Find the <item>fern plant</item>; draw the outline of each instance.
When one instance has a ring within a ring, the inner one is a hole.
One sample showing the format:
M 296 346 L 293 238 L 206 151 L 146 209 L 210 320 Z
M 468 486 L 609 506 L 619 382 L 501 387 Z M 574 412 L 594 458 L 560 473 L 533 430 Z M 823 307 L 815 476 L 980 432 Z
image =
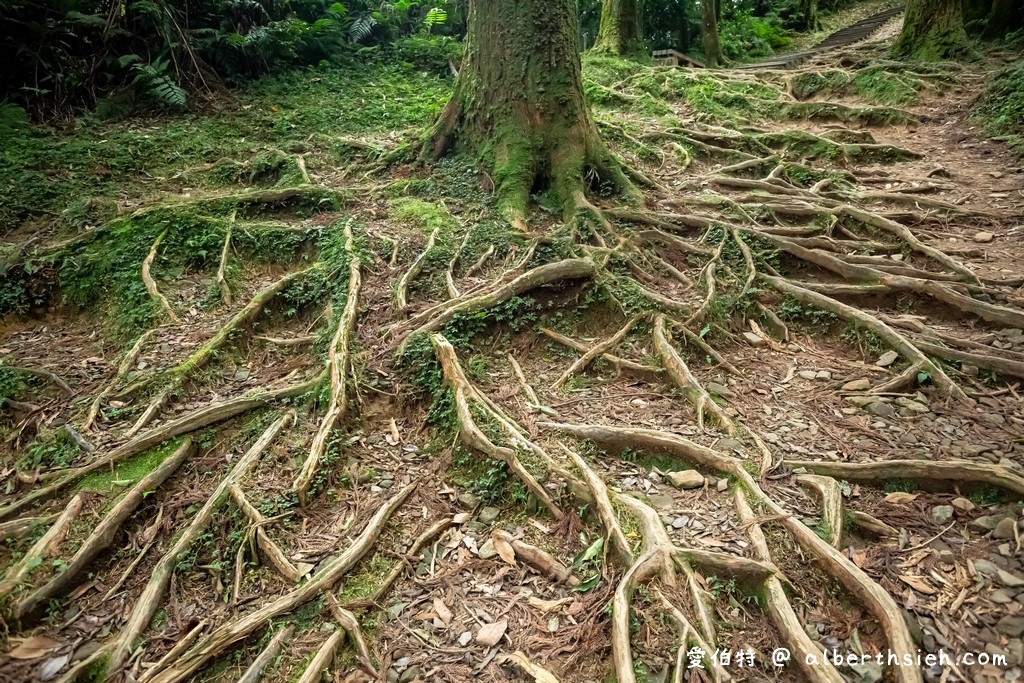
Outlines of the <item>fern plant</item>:
M 135 75 L 132 85 L 142 95 L 155 103 L 168 108 L 179 110 L 184 108 L 188 99 L 186 91 L 178 85 L 172 74 L 170 62 L 167 58 L 158 58 L 149 64 L 144 63 L 139 55 L 132 54 L 123 56 L 119 60 L 122 67 L 131 67 Z

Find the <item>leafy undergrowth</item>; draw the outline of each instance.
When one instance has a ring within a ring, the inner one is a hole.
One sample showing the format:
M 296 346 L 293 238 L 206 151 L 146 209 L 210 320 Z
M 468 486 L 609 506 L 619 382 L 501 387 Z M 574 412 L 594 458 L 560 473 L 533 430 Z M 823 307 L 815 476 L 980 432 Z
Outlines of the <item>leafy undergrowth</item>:
M 1004 141 L 1020 155 L 1024 157 L 1024 61 L 1020 61 L 997 73 L 991 80 L 982 97 L 980 105 L 975 116 L 982 121 L 991 134 Z

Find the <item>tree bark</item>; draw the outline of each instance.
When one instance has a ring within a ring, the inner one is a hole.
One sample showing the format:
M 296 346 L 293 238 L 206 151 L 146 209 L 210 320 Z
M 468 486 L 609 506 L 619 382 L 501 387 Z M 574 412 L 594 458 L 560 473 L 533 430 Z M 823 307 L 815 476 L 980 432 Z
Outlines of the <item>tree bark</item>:
M 717 3 L 713 0 L 701 0 L 701 4 L 703 39 L 703 44 L 706 65 L 711 68 L 718 66 L 720 61 L 720 50 L 719 46 L 716 7 Z
M 578 0 L 471 0 L 469 10 L 465 54 L 452 97 L 428 136 L 424 153 L 438 159 L 457 143 L 475 155 L 490 173 L 502 214 L 524 232 L 527 201 L 532 191 L 552 188 L 568 212 L 587 204 L 584 195 L 586 171 L 594 171 L 603 180 L 611 181 L 635 200 L 640 196 L 601 139 L 584 98 L 576 32 Z
M 811 31 L 816 30 L 818 22 L 817 15 L 817 0 L 801 0 L 800 4 L 801 20 L 801 30 L 806 31 Z
M 1024 27 L 1024 7 L 1020 0 L 993 0 L 991 10 L 988 15 L 982 37 L 987 40 L 997 39 Z
M 645 57 L 647 52 L 642 34 L 643 26 L 643 0 L 603 0 L 599 30 L 597 40 L 594 46 L 594 51 L 625 57 Z
M 956 58 L 969 52 L 963 19 L 964 0 L 909 0 L 906 7 L 903 29 L 893 49 L 896 56 L 923 61 L 931 61 Z

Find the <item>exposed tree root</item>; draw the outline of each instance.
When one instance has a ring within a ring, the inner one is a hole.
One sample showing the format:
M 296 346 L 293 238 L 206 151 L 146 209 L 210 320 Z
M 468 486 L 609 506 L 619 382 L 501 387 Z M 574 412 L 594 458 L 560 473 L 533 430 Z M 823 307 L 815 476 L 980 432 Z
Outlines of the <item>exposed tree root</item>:
M 40 377 L 49 381 L 58 387 L 69 396 L 73 396 L 75 392 L 60 376 L 48 370 L 43 369 L 9 365 L 5 364 L 1 366 L 6 371 Z
M 714 646 L 704 639 L 699 631 L 693 627 L 685 615 L 672 603 L 665 597 L 661 590 L 655 587 L 653 593 L 661 603 L 664 611 L 673 622 L 679 635 L 680 644 L 675 662 L 675 668 L 673 674 L 673 683 L 683 683 L 688 656 L 688 647 L 695 647 L 700 653 L 704 653 L 701 657 L 702 664 L 706 667 L 711 679 L 717 683 L 722 683 L 733 680 L 731 676 L 725 668 L 708 654 L 716 652 Z
M 401 490 L 378 510 L 349 548 L 321 563 L 320 567 L 306 583 L 250 613 L 221 625 L 205 637 L 169 668 L 153 679 L 153 683 L 175 683 L 185 680 L 212 658 L 231 645 L 245 638 L 280 615 L 288 613 L 327 590 L 362 558 L 373 545 L 390 517 L 414 490 L 416 484 L 410 484 Z
M 232 232 L 237 212 L 233 212 L 230 218 L 228 226 L 226 230 L 218 267 L 216 275 L 216 281 L 218 285 L 224 305 L 230 306 L 232 302 L 232 294 L 230 288 L 227 283 L 226 277 L 227 259 L 231 248 Z
M 792 661 L 806 678 L 813 683 L 843 683 L 844 679 L 827 659 L 817 664 L 810 664 L 818 661 L 819 646 L 807 634 L 792 606 L 781 581 L 776 576 L 768 576 L 765 582 L 764 593 L 766 611 L 782 637 L 784 645 L 793 653 Z M 771 563 L 771 556 L 766 538 L 746 499 L 746 495 L 742 489 L 737 488 L 735 492 L 735 501 L 740 521 L 747 526 L 747 532 L 758 558 Z
M 758 504 L 765 506 L 770 514 L 777 516 L 778 520 L 805 551 L 812 555 L 819 564 L 854 596 L 859 599 L 878 621 L 886 635 L 890 649 L 901 657 L 905 654 L 912 655 L 916 649 L 900 610 L 889 594 L 848 559 L 768 496 L 763 491 L 743 467 L 743 461 L 706 448 L 676 435 L 648 430 L 589 425 L 572 425 L 553 423 L 538 423 L 542 427 L 552 428 L 592 441 L 617 448 L 653 448 L 715 470 L 720 474 L 733 479 L 743 486 Z M 894 667 L 893 672 L 899 683 L 919 683 L 923 680 L 920 671 L 911 667 Z
M 663 370 L 652 366 L 647 366 L 607 353 L 601 355 L 602 359 L 609 363 L 618 370 L 642 379 L 657 379 Z M 584 353 L 590 352 L 590 348 L 585 344 L 576 341 L 547 328 L 542 327 L 539 332 L 559 343 Z
M 821 504 L 821 522 L 826 538 L 833 547 L 839 548 L 842 541 L 843 521 L 842 492 L 838 483 L 834 478 L 815 475 L 800 475 L 796 478 L 798 483 L 814 491 Z
M 332 663 L 346 635 L 345 631 L 337 628 L 324 642 L 310 661 L 299 678 L 297 683 L 317 683 L 321 681 L 326 670 Z
M 614 349 L 629 333 L 639 320 L 645 317 L 645 315 L 638 315 L 629 319 L 624 326 L 609 338 L 595 345 L 569 367 L 550 387 L 550 391 L 556 391 L 573 375 L 581 372 L 596 358 Z
M 522 464 L 513 449 L 494 444 L 480 428 L 474 419 L 471 406 L 471 401 L 487 412 L 492 412 L 488 404 L 466 377 L 459 363 L 453 347 L 441 334 L 434 334 L 430 338 L 444 373 L 445 380 L 454 392 L 455 404 L 461 429 L 460 433 L 462 441 L 466 446 L 506 463 L 513 474 L 523 482 L 529 492 L 548 508 L 556 519 L 562 519 L 565 515 L 546 490 Z
M 193 454 L 194 448 L 191 438 L 186 437 L 176 451 L 126 492 L 86 539 L 69 562 L 46 584 L 18 602 L 15 611 L 17 617 L 21 618 L 43 603 L 66 592 L 78 575 L 85 571 L 95 557 L 112 543 L 117 532 L 126 519 L 134 512 L 148 494 L 155 490 L 176 471 L 179 466 Z
M 572 575 L 571 569 L 565 566 L 547 552 L 537 547 L 515 539 L 505 531 L 496 530 L 492 532 L 492 537 L 495 541 L 505 543 L 513 549 L 516 557 L 545 576 L 559 583 L 564 583 L 571 587 L 579 585 L 579 579 Z
M 415 277 L 421 272 L 423 265 L 434 246 L 441 228 L 439 225 L 430 234 L 424 249 L 399 281 L 396 287 L 396 304 L 399 311 L 404 311 L 408 305 L 407 297 L 410 284 Z
M 0 542 L 4 541 L 9 538 L 14 539 L 20 538 L 36 528 L 45 525 L 51 525 L 58 517 L 58 515 L 50 515 L 43 517 L 26 517 L 12 520 L 0 523 Z
M 294 630 L 294 625 L 289 625 L 279 629 L 266 646 L 239 679 L 238 683 L 258 683 L 290 639 Z
M 468 293 L 459 298 L 431 308 L 411 318 L 403 324 L 392 329 L 391 335 L 403 344 L 413 334 L 437 331 L 457 316 L 469 314 L 495 306 L 534 288 L 568 280 L 593 277 L 597 270 L 596 264 L 588 259 L 568 259 L 539 266 L 520 275 L 505 283 L 499 284 L 481 293 Z
M 161 558 L 152 571 L 149 580 L 133 607 L 125 625 L 116 637 L 104 644 L 101 649 L 74 668 L 65 676 L 68 681 L 77 680 L 79 670 L 83 672 L 93 667 L 101 667 L 104 672 L 116 672 L 126 662 L 159 607 L 174 570 L 182 556 L 211 523 L 216 512 L 227 499 L 231 486 L 249 473 L 259 463 L 259 458 L 281 431 L 295 422 L 295 412 L 290 412 L 272 424 L 244 455 L 235 462 L 230 472 L 220 481 L 203 506 L 176 538 L 172 546 Z
M 356 652 L 358 661 L 365 672 L 374 678 L 379 679 L 380 675 L 372 663 L 367 645 L 358 621 L 353 613 L 343 608 L 338 602 L 333 593 L 327 593 L 328 603 L 332 614 L 340 626 L 348 636 Z
M 361 280 L 360 261 L 355 252 L 353 235 L 350 220 L 345 227 L 345 248 L 349 258 L 349 277 L 346 302 L 329 349 L 329 365 L 331 389 L 328 409 L 313 440 L 309 454 L 293 484 L 293 488 L 296 492 L 302 505 L 307 505 L 310 486 L 315 476 L 332 430 L 337 421 L 344 418 L 347 408 L 346 379 L 348 373 L 350 341 L 355 329 Z
M 54 553 L 56 548 L 64 539 L 71 525 L 77 517 L 84 503 L 84 497 L 80 494 L 76 494 L 67 505 L 62 513 L 42 537 L 32 545 L 30 549 L 16 562 L 9 567 L 0 581 L 0 602 L 8 599 L 14 589 L 23 582 L 30 571 Z
M 0 520 L 34 503 L 47 500 L 57 492 L 78 481 L 88 474 L 144 452 L 172 438 L 183 435 L 282 399 L 301 395 L 316 387 L 320 380 L 318 376 L 312 380 L 272 390 L 259 392 L 220 403 L 211 404 L 153 429 L 131 440 L 84 466 L 75 469 L 59 472 L 54 482 L 37 488 L 29 494 L 0 508 Z
M 291 583 L 298 583 L 304 573 L 292 563 L 284 552 L 270 537 L 264 528 L 270 521 L 265 517 L 249 502 L 244 493 L 238 486 L 233 484 L 229 491 L 231 498 L 252 524 L 252 533 L 255 537 L 256 543 L 267 559 L 271 566 L 284 578 Z M 312 567 L 307 565 L 303 569 Z M 244 544 L 240 547 L 244 548 Z
M 510 655 L 501 655 L 498 659 L 499 663 L 513 665 L 522 671 L 533 679 L 534 683 L 559 683 L 558 678 L 542 667 L 534 663 L 521 651 L 517 651 Z
M 655 321 L 653 336 L 655 349 L 669 378 L 676 387 L 696 409 L 698 426 L 703 430 L 705 413 L 710 413 L 714 420 L 730 435 L 736 433 L 736 425 L 714 401 L 694 377 L 685 363 L 672 346 L 670 337 L 666 330 L 665 315 L 658 315 Z
M 575 466 L 580 470 L 592 496 L 592 501 L 611 548 L 619 562 L 622 566 L 627 567 L 633 563 L 633 554 L 622 530 L 611 503 L 607 487 L 603 480 L 578 454 L 568 449 L 563 449 L 570 458 Z
M 865 530 L 878 536 L 892 538 L 898 538 L 900 534 L 899 530 L 879 520 L 873 516 L 859 511 L 851 510 L 846 511 L 852 525 Z
M 984 464 L 965 461 L 896 460 L 874 462 L 842 463 L 791 460 L 783 460 L 784 465 L 793 469 L 801 469 L 823 476 L 876 485 L 890 479 L 906 479 L 918 482 L 923 487 L 938 490 L 948 490 L 967 483 L 991 485 L 1018 496 L 1024 496 L 1024 478 L 1005 467 L 989 463 Z
M 135 366 L 143 347 L 157 330 L 149 330 L 138 338 L 134 344 L 121 361 L 114 377 L 97 395 L 90 406 L 82 425 L 82 431 L 86 432 L 91 429 L 102 405 L 102 401 L 112 392 L 114 388 L 131 370 Z
M 144 260 L 142 264 L 141 274 L 146 289 L 150 297 L 155 303 L 173 323 L 180 324 L 181 320 L 174 312 L 165 296 L 159 292 L 157 285 L 150 272 L 151 267 L 163 239 L 166 234 L 166 229 L 157 237 Z
M 174 661 L 190 647 L 191 647 L 208 624 L 208 620 L 203 619 L 180 640 L 164 655 L 152 666 L 145 671 L 138 679 L 138 683 L 146 683 L 166 667 L 169 663 Z

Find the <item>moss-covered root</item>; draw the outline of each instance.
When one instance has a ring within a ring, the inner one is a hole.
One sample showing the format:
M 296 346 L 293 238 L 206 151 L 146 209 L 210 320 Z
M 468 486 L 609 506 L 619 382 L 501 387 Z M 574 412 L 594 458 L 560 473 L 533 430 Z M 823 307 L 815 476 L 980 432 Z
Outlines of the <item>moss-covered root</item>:
M 166 234 L 166 229 L 156 239 L 150 249 L 142 264 L 141 275 L 146 289 L 150 297 L 155 303 L 173 323 L 180 324 L 181 320 L 172 309 L 166 297 L 160 292 L 156 283 L 151 274 L 151 266 L 155 259 L 162 241 Z
M 16 562 L 11 565 L 0 580 L 0 601 L 6 601 L 17 586 L 21 584 L 32 570 L 40 564 L 39 560 L 44 560 L 54 553 L 56 549 L 65 538 L 72 523 L 77 517 L 81 510 L 84 503 L 84 497 L 79 493 L 68 503 L 63 512 L 38 541 Z

